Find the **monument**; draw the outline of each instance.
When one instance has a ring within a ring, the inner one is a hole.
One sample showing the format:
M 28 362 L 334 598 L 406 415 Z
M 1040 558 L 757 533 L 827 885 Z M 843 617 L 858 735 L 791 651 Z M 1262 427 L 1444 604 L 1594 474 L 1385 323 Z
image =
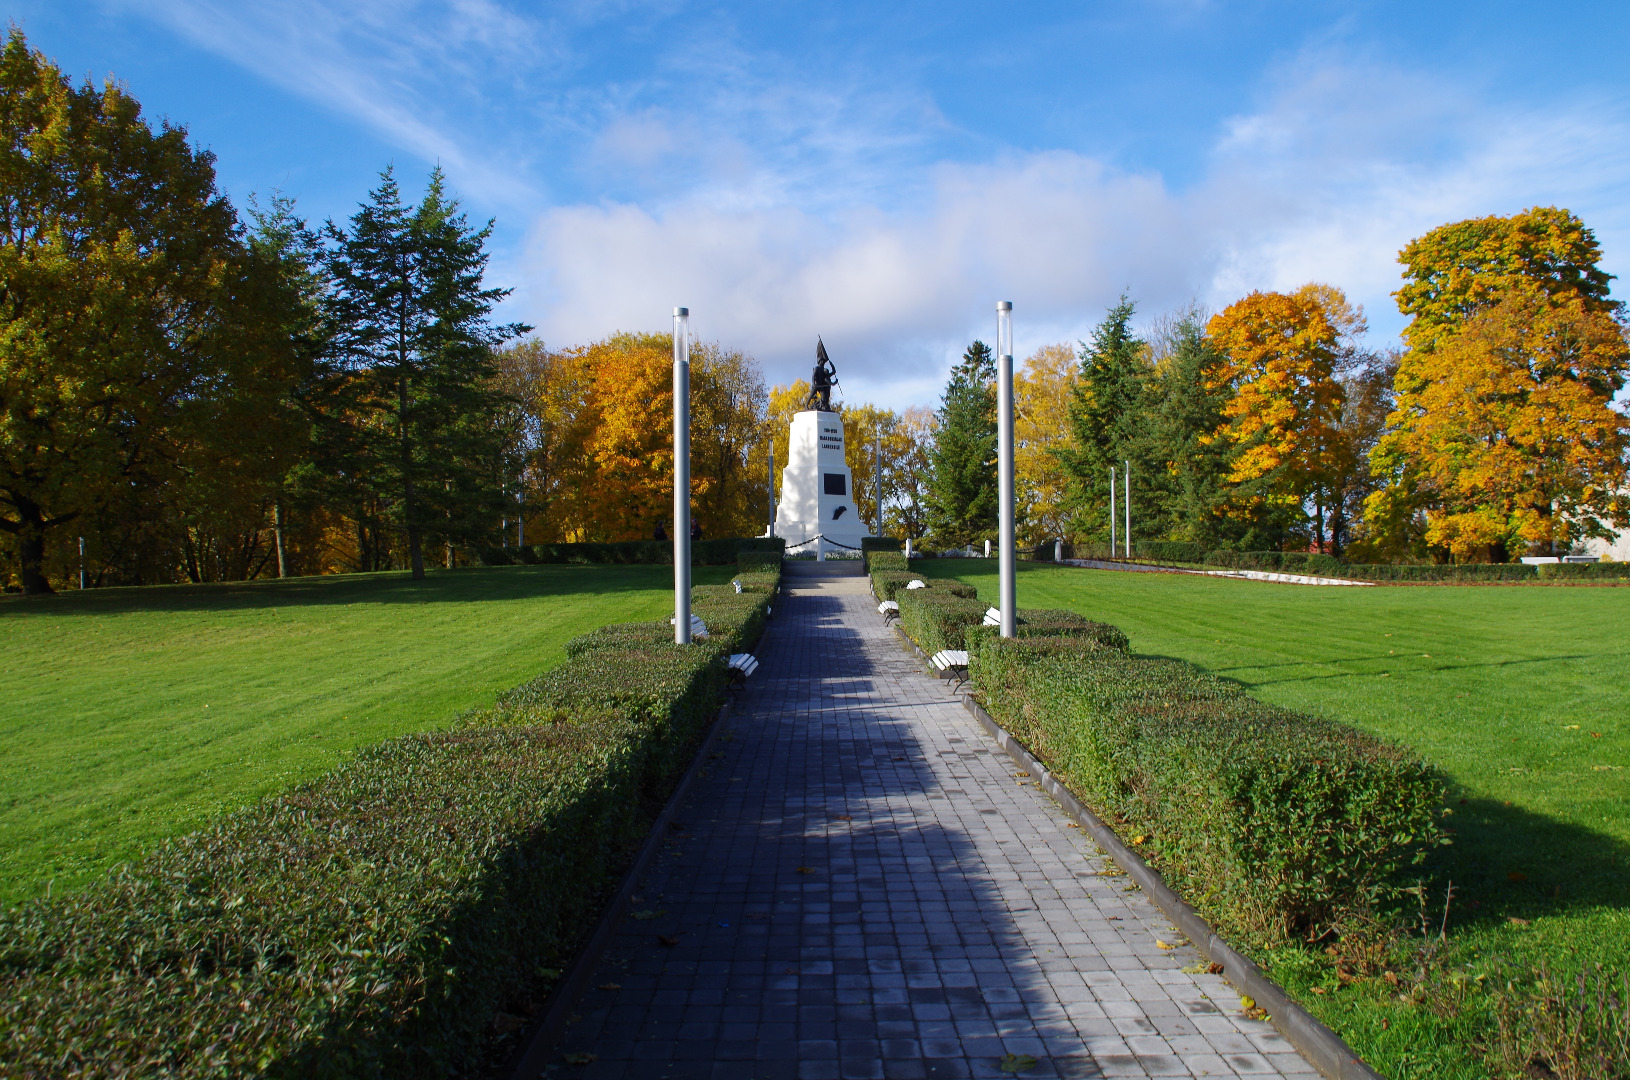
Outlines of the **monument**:
M 791 426 L 787 464 L 782 471 L 781 498 L 777 508 L 775 534 L 786 539 L 789 550 L 807 552 L 819 547 L 818 558 L 826 553 L 859 548 L 861 539 L 869 534 L 852 501 L 852 475 L 845 462 L 845 435 L 841 416 L 831 408 L 831 389 L 837 382 L 835 368 L 819 338 L 806 409 L 795 414 Z M 818 537 L 832 543 L 818 543 L 796 548 Z

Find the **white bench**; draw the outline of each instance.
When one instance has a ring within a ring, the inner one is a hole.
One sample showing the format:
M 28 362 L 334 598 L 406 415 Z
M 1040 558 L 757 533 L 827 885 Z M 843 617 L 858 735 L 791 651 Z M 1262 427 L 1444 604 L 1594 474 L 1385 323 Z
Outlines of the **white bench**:
M 747 678 L 753 673 L 760 664 L 752 654 L 731 654 L 728 663 L 729 683 L 734 684 L 740 684 L 744 686 Z
M 890 600 L 885 600 L 879 604 L 877 609 L 884 617 L 886 623 L 891 619 L 899 617 L 899 605 L 896 601 Z
M 906 587 L 909 590 L 928 588 L 927 583 L 920 579 L 914 579 L 908 583 Z
M 969 656 L 967 650 L 943 650 L 930 657 L 930 663 L 935 669 L 944 672 L 950 672 L 956 675 L 958 687 L 967 680 L 968 674 Z
M 708 628 L 699 616 L 692 614 L 690 620 L 691 638 L 704 638 L 709 636 Z M 674 625 L 675 621 L 675 617 L 671 617 L 668 621 L 670 625 Z
M 987 609 L 983 621 L 983 625 L 988 626 L 1001 626 L 1001 613 L 998 608 L 992 607 Z

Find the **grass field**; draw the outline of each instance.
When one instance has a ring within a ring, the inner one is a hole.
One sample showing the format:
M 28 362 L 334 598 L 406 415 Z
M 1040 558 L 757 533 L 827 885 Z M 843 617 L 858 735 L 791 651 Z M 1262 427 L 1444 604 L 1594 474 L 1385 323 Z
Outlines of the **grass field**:
M 79 885 L 167 836 L 189 831 L 216 814 L 332 768 L 348 752 L 407 732 L 434 728 L 561 661 L 566 639 L 605 623 L 655 618 L 671 610 L 671 567 L 538 566 L 434 572 L 417 584 L 405 574 L 352 575 L 221 585 L 97 590 L 0 604 L 0 904 Z M 697 584 L 726 581 L 735 573 L 729 567 L 698 567 Z
M 1447 884 L 1454 883 L 1445 967 L 1485 981 L 1544 964 L 1553 975 L 1587 971 L 1630 972 L 1630 588 L 1312 587 L 1167 575 L 1020 565 L 1019 606 L 1068 608 L 1122 627 L 1140 654 L 1179 657 L 1241 683 L 1261 699 L 1342 721 L 1412 746 L 1452 778 L 1455 842 L 1431 865 L 1431 923 L 1436 934 Z M 1394 1077 L 1484 1077 L 1472 1047 L 1492 1032 L 1489 995 L 1468 990 L 1451 1010 L 1437 1000 L 1406 1006 L 1379 984 L 1342 988 L 1333 972 L 1302 957 L 1276 957 L 1275 974 L 1354 1043 L 1381 1072 Z M 997 584 L 994 561 L 918 563 L 926 573 L 955 574 L 994 600 Z

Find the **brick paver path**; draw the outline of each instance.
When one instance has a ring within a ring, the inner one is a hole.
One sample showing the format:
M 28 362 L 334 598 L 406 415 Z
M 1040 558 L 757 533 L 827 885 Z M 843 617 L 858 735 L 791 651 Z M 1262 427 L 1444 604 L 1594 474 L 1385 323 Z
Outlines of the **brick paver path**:
M 758 650 L 762 663 L 677 820 L 679 824 L 600 963 L 563 1048 L 592 1062 L 555 1065 L 554 1075 L 581 1077 L 853 1078 L 1002 1076 L 1003 1055 L 1029 1055 L 1037 1064 L 1017 1076 L 1317 1076 L 1269 1025 L 1241 1016 L 1238 996 L 1217 976 L 1184 972 L 1199 955 L 1043 793 L 1021 782 L 1016 769 L 940 681 L 928 677 L 879 618 L 862 578 L 796 586 L 795 578 Z

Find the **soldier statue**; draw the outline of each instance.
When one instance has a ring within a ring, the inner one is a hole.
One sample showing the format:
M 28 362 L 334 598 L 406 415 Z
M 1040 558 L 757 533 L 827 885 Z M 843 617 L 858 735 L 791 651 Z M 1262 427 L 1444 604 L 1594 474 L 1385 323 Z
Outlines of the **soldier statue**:
M 831 388 L 838 384 L 834 366 L 827 354 L 822 341 L 818 336 L 816 360 L 811 379 L 811 390 L 806 403 L 809 409 L 828 412 L 832 411 L 831 402 Z

